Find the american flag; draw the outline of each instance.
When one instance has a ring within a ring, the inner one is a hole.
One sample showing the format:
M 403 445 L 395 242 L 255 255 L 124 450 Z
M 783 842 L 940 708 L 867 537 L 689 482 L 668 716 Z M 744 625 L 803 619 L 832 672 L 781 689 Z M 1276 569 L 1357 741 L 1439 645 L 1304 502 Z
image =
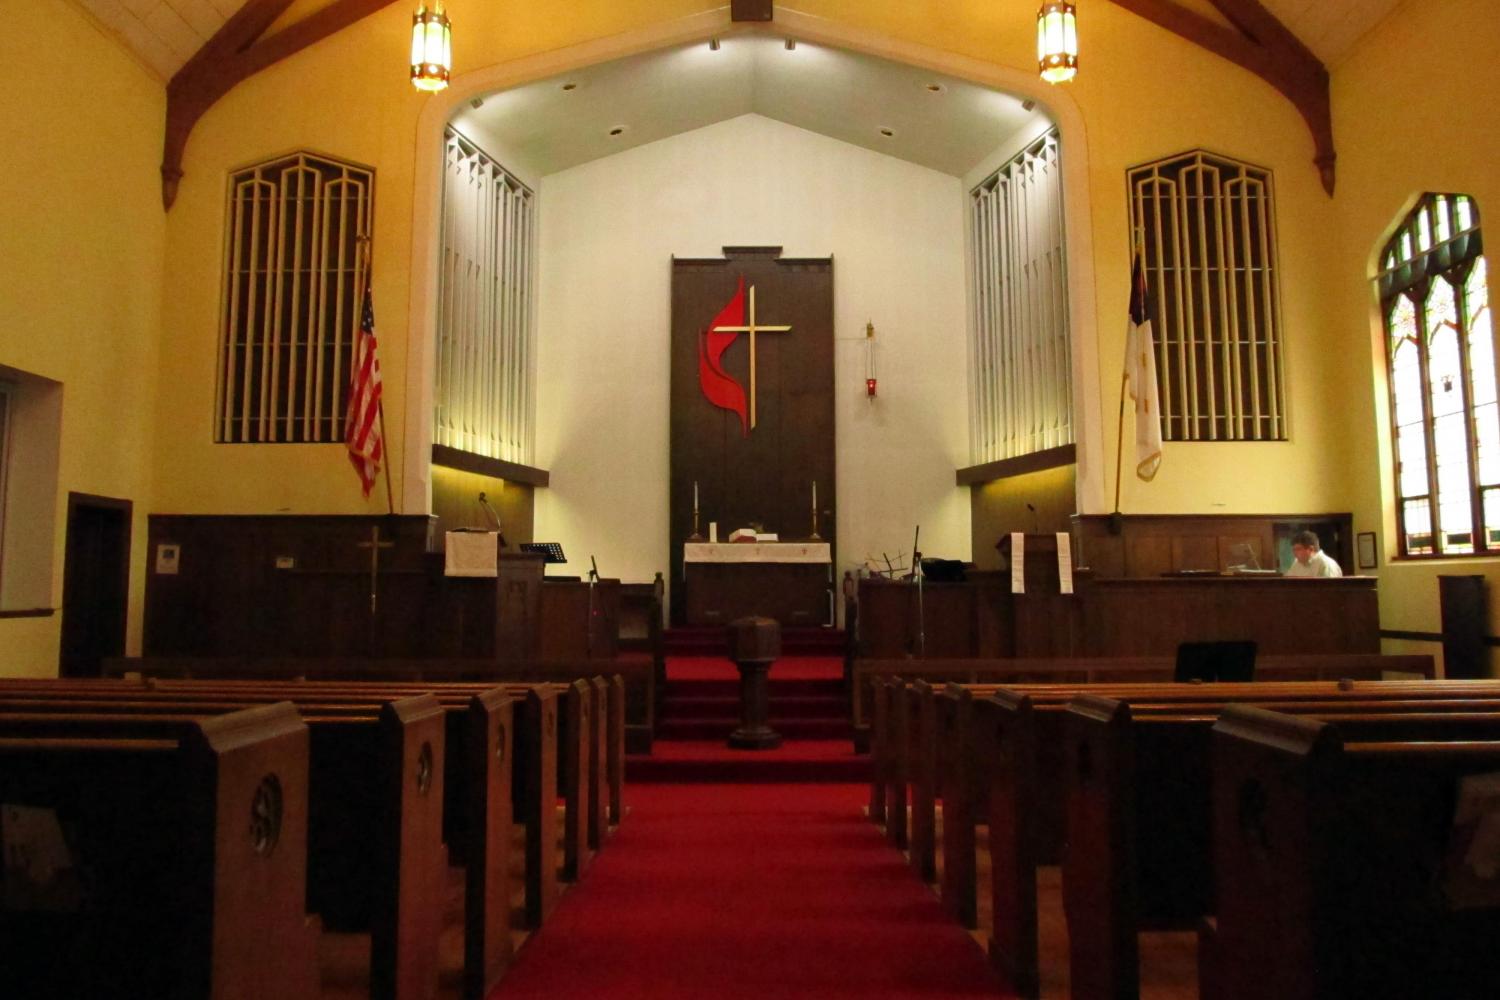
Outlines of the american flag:
M 361 321 L 355 345 L 345 428 L 345 442 L 349 457 L 360 479 L 364 495 L 368 497 L 377 479 L 383 457 L 383 442 L 379 417 L 382 387 L 374 325 L 372 294 L 367 280 L 363 298 Z

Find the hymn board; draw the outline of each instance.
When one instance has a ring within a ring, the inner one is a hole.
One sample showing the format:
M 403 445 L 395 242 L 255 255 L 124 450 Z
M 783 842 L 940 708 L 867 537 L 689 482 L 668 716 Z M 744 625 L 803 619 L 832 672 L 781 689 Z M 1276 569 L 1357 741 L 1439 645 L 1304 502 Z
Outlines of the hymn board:
M 725 258 L 672 260 L 670 560 L 675 579 L 681 579 L 683 543 L 693 530 L 694 487 L 697 483 L 701 532 L 707 536 L 709 522 L 717 522 L 721 541 L 734 529 L 758 523 L 784 540 L 804 540 L 812 533 L 812 483 L 817 482 L 818 534 L 831 545 L 835 542 L 835 443 L 832 258 L 781 259 L 779 247 L 725 247 Z M 681 588 L 673 588 L 673 620 L 681 621 Z

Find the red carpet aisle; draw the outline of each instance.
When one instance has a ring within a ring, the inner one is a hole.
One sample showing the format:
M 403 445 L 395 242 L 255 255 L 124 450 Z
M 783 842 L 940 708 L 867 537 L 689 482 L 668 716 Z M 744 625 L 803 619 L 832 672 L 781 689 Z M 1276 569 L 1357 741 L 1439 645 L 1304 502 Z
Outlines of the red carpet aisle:
M 650 998 L 654 1000 L 865 998 L 993 998 L 1003 995 L 980 950 L 859 812 L 868 789 L 850 784 L 736 785 L 633 785 L 626 790 L 631 813 L 579 887 L 565 896 L 553 920 L 523 948 L 494 999 Z

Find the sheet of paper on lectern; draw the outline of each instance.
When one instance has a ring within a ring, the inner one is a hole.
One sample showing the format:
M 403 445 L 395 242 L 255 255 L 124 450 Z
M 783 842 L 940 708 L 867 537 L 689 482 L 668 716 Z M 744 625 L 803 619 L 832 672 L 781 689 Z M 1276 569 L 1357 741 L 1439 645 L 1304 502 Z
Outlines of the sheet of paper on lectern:
M 456 577 L 497 577 L 498 533 L 491 531 L 448 531 L 445 536 L 445 575 Z
M 1065 532 L 1057 532 L 1056 539 L 1060 594 L 1072 594 L 1074 590 L 1070 535 Z
M 1025 552 L 1024 533 L 1014 532 L 1010 534 L 1011 544 L 1011 593 L 1016 594 L 1025 594 L 1025 587 L 1024 567 L 1025 561 Z

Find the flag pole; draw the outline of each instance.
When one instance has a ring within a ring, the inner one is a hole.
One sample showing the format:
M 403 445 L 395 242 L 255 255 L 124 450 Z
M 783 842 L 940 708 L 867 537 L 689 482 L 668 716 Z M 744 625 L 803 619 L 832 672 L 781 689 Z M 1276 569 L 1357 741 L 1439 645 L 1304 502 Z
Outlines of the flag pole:
M 388 513 L 394 515 L 393 491 L 391 481 L 390 466 L 389 440 L 386 435 L 382 393 L 382 398 L 378 403 L 378 417 L 380 428 L 382 451 L 382 464 L 384 471 L 388 504 Z
M 1117 431 L 1117 453 L 1116 476 L 1113 515 L 1117 523 L 1121 514 L 1120 505 L 1123 451 L 1123 431 L 1125 408 L 1125 397 L 1128 380 L 1128 374 L 1122 373 Z
M 1110 522 L 1111 533 L 1119 534 L 1123 526 L 1120 507 L 1123 455 L 1123 434 L 1126 390 L 1129 380 L 1129 365 L 1128 361 L 1122 374 L 1117 431 L 1117 456 L 1114 507 Z M 1137 226 L 1133 228 L 1132 253 L 1132 283 L 1134 279 L 1134 266 L 1138 258 L 1144 267 L 1145 245 L 1143 227 Z

